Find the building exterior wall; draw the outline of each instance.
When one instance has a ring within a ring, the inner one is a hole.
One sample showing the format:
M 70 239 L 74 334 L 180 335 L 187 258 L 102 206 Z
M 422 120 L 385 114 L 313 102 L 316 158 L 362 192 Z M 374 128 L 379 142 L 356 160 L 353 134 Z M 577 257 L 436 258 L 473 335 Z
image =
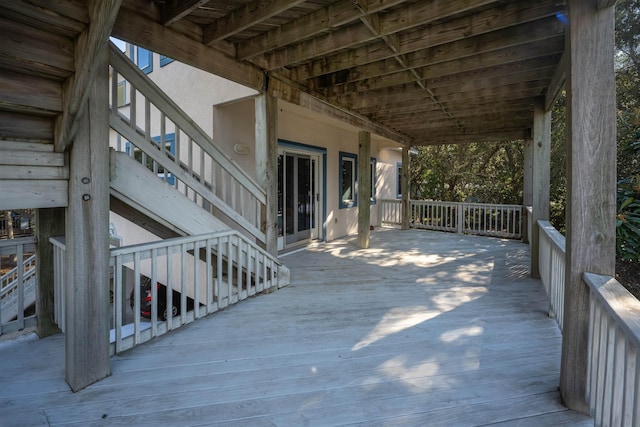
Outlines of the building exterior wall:
M 160 55 L 153 54 L 153 70 L 147 75 L 206 132 L 213 138 L 214 143 L 255 180 L 255 161 L 255 91 L 175 61 L 160 67 Z M 324 205 L 319 218 L 322 222 L 323 235 L 318 236 L 323 240 L 329 241 L 343 236 L 357 234 L 358 224 L 358 207 L 340 207 L 340 152 L 358 156 L 358 128 L 322 116 L 300 107 L 278 100 L 278 114 L 277 135 L 279 140 L 326 150 L 323 181 L 325 185 Z M 396 199 L 397 166 L 401 159 L 400 145 L 375 135 L 371 135 L 371 156 L 376 162 L 375 199 Z M 117 216 L 111 215 L 118 228 L 135 234 L 135 227 L 123 224 Z M 371 225 L 379 225 L 377 203 L 373 202 L 371 206 Z M 158 121 L 152 123 L 152 132 L 161 132 Z M 114 135 L 111 142 L 112 146 L 116 144 Z M 167 133 L 172 132 L 169 124 Z M 144 239 L 151 238 L 146 234 Z

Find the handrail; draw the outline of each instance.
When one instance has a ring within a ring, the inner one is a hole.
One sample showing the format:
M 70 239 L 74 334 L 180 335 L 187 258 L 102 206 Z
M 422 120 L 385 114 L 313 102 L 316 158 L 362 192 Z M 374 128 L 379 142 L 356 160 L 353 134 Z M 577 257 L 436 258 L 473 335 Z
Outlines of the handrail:
M 564 310 L 565 270 L 565 237 L 560 233 L 547 221 L 539 220 L 537 225 L 539 229 L 539 270 L 542 281 L 549 299 L 549 315 L 555 318 L 561 331 L 563 330 Z
M 415 228 L 439 231 L 455 232 L 461 234 L 468 234 L 512 238 L 520 238 L 522 234 L 523 207 L 519 205 L 510 205 L 458 202 L 451 202 L 424 200 L 410 200 L 410 227 Z M 379 210 L 380 222 L 398 225 L 402 223 L 402 205 L 400 200 L 379 199 Z
M 210 211 L 209 203 L 221 213 L 249 232 L 258 240 L 264 242 L 266 237 L 262 219 L 266 210 L 266 191 L 225 153 L 216 147 L 212 139 L 191 119 L 156 85 L 148 78 L 115 46 L 110 47 L 110 64 L 113 69 L 112 78 L 110 126 L 130 143 L 129 155 L 134 156 L 134 149 L 139 149 L 141 154 L 137 160 L 152 170 L 205 209 Z M 123 78 L 130 89 L 130 104 L 127 115 L 122 114 L 125 110 L 118 108 L 117 97 L 119 78 Z M 152 125 L 160 129 L 159 135 L 152 136 Z M 174 139 L 167 148 L 168 135 L 172 133 Z
M 638 350 L 640 346 L 640 302 L 612 277 L 587 273 L 583 273 L 583 279 L 590 290 L 590 302 L 587 386 L 587 399 L 596 425 L 619 426 L 636 425 L 640 411 L 640 367 Z

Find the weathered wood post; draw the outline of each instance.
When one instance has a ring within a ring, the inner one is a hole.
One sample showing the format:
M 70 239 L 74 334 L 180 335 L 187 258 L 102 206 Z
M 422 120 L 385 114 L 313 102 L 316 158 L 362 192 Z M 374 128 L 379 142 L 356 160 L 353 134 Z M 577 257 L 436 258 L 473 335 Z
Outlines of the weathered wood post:
M 598 1 L 568 0 L 569 27 L 566 38 L 569 57 L 567 77 L 567 120 L 568 156 L 567 173 L 568 183 L 564 329 L 563 334 L 560 391 L 565 404 L 570 408 L 585 413 L 590 411 L 585 399 L 588 345 L 589 290 L 582 280 L 584 271 L 613 276 L 615 272 L 615 237 L 616 133 L 614 55 L 614 1 Z
M 359 131 L 358 171 L 358 246 L 364 249 L 368 249 L 370 245 L 370 196 L 372 183 L 370 171 L 371 143 L 371 136 L 369 132 L 365 131 Z
M 544 104 L 542 100 L 538 100 L 534 107 L 534 116 L 532 158 L 532 175 L 531 179 L 532 189 L 532 215 L 528 220 L 532 222 L 532 235 L 528 237 L 531 244 L 531 276 L 535 278 L 540 278 L 539 265 L 539 230 L 537 226 L 538 220 L 549 220 L 550 176 L 550 155 L 551 133 L 551 111 L 544 111 Z
M 37 263 L 36 264 L 37 290 L 36 310 L 37 320 L 37 334 L 41 338 L 57 333 L 59 330 L 54 320 L 54 264 L 53 247 L 49 241 L 50 237 L 65 235 L 65 208 L 42 208 L 36 210 L 36 233 L 37 237 L 36 252 Z
M 528 131 L 524 143 L 524 157 L 523 161 L 524 165 L 523 180 L 523 213 L 522 236 L 523 243 L 529 243 L 530 236 L 528 234 L 528 222 L 532 220 L 528 215 L 527 206 L 532 206 L 533 202 L 533 186 L 532 182 L 533 176 L 533 140 L 531 136 L 531 131 Z
M 409 191 L 410 181 L 409 177 L 410 159 L 409 151 L 410 147 L 406 146 L 402 146 L 402 180 L 401 184 L 402 198 L 402 213 L 401 230 L 409 230 L 411 212 L 410 211 L 410 196 Z
M 66 224 L 66 273 L 68 278 L 65 289 L 67 310 L 65 325 L 66 379 L 72 390 L 77 391 L 109 375 L 110 371 L 109 336 L 109 167 L 108 56 L 105 48 L 99 61 L 95 79 L 90 80 L 88 101 L 78 110 L 77 128 L 70 153 L 69 197 Z
M 263 228 L 265 232 L 265 248 L 271 255 L 277 255 L 277 209 L 278 162 L 277 145 L 277 98 L 264 93 L 255 98 L 255 113 L 256 175 L 258 183 L 266 192 L 266 210 L 263 214 Z

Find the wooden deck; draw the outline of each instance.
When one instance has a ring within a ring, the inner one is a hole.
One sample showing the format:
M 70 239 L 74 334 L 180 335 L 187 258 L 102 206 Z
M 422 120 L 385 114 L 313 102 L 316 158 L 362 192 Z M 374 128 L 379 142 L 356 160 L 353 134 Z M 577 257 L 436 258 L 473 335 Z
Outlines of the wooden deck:
M 592 426 L 594 421 L 561 406 L 558 390 L 561 338 L 554 320 L 546 316 L 547 303 L 541 283 L 528 277 L 528 246 L 515 241 L 422 231 L 386 230 L 372 232 L 370 250 L 358 250 L 350 238 L 314 246 L 282 258 L 292 273 L 292 285 L 271 294 L 256 297 L 123 354 L 112 358 L 112 376 L 73 395 L 64 382 L 63 336 L 39 340 L 27 337 L 0 344 L 0 426 L 77 425 L 120 425 L 329 426 L 333 425 L 394 426 Z

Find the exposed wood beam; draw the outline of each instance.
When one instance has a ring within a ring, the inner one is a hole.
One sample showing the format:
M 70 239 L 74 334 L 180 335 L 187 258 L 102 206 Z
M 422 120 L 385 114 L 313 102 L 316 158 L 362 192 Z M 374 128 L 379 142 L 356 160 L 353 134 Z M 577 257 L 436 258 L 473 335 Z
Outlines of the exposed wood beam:
M 339 107 L 317 97 L 311 95 L 296 87 L 292 84 L 280 78 L 277 75 L 270 79 L 269 89 L 269 93 L 278 98 L 296 105 L 301 106 L 315 112 L 354 126 L 362 130 L 365 130 L 404 145 L 411 145 L 411 139 L 401 133 L 385 127 L 374 122 L 363 116 L 344 108 Z
M 262 71 L 250 63 L 238 61 L 211 47 L 206 46 L 197 40 L 186 35 L 175 31 L 170 27 L 161 26 L 147 17 L 138 15 L 127 9 L 122 9 L 114 26 L 113 31 L 114 36 L 166 55 L 195 67 L 257 90 L 262 90 L 264 83 L 264 75 Z M 269 93 L 281 99 L 308 108 L 313 111 L 325 113 L 329 116 L 400 143 L 409 144 L 411 139 L 401 134 L 376 124 L 365 118 L 343 108 L 334 106 L 329 103 L 307 93 L 303 88 L 295 87 L 285 77 L 278 74 L 273 74 L 269 86 Z M 141 39 L 140 34 L 145 34 Z
M 558 54 L 519 62 L 496 66 L 484 69 L 480 69 L 424 80 L 420 80 L 429 88 L 434 88 L 451 85 L 480 85 L 484 80 L 501 78 L 514 82 L 518 79 L 524 81 L 538 78 L 554 70 L 559 58 Z M 335 85 L 322 92 L 329 98 L 336 95 L 341 96 L 353 93 L 357 93 L 405 84 L 413 81 L 415 76 L 401 72 L 345 85 Z
M 206 4 L 209 0 L 172 0 L 162 5 L 161 10 L 161 21 L 162 25 L 168 26 L 183 18 L 202 5 Z
M 235 10 L 226 16 L 219 19 L 204 29 L 204 34 L 203 43 L 210 44 L 223 39 L 263 21 L 273 16 L 281 13 L 304 2 L 306 0 L 255 0 L 246 4 L 239 9 Z
M 113 35 L 124 40 L 166 55 L 179 61 L 216 75 L 257 90 L 262 89 L 264 77 L 262 70 L 251 64 L 239 61 L 215 48 L 205 45 L 200 42 L 202 35 L 194 34 L 190 36 L 169 27 L 162 26 L 148 17 L 139 15 L 130 10 L 122 8 L 113 29 Z
M 544 107 L 545 111 L 549 111 L 552 107 L 559 94 L 560 94 L 565 85 L 567 69 L 568 65 L 568 57 L 566 53 L 564 53 L 559 61 L 555 72 L 550 82 L 547 90 L 545 94 Z
M 450 104 L 450 108 L 455 108 L 456 116 L 461 117 L 478 115 L 479 114 L 505 114 L 520 111 L 527 111 L 532 112 L 532 102 L 513 101 L 505 104 L 487 104 L 479 106 L 475 105 L 470 105 L 465 108 L 454 104 Z M 387 107 L 383 107 L 371 111 L 370 116 L 373 120 L 379 120 L 385 117 L 391 117 L 400 116 L 406 114 L 416 114 L 437 115 L 439 109 L 433 106 L 422 104 L 405 103 L 395 107 L 391 106 Z
M 79 36 L 74 47 L 75 65 L 75 74 L 67 80 L 63 96 L 64 111 L 59 117 L 56 123 L 54 142 L 56 151 L 66 151 L 70 146 L 75 134 L 81 107 L 87 102 L 90 84 L 95 78 L 102 63 L 101 59 L 105 54 L 110 34 L 118 13 L 122 0 L 94 0 L 87 3 L 90 20 L 88 29 Z
M 480 110 L 494 108 L 504 108 L 521 105 L 529 109 L 533 109 L 533 99 L 531 98 L 530 91 L 511 94 L 508 98 L 498 99 L 492 99 L 489 101 L 474 98 L 470 99 L 465 99 L 459 102 L 448 101 L 448 106 L 456 111 L 460 110 L 464 114 L 463 112 L 476 109 Z M 360 113 L 369 117 L 375 118 L 377 113 L 384 114 L 388 112 L 391 114 L 397 111 L 406 111 L 410 109 L 429 111 L 437 110 L 438 108 L 432 104 L 430 100 L 422 98 L 408 99 L 399 101 L 386 103 L 381 107 L 375 104 L 356 110 Z
M 373 38 L 366 25 L 362 23 L 357 23 L 340 28 L 325 35 L 320 35 L 310 40 L 266 55 L 266 59 L 269 69 L 278 69 L 290 64 L 295 64 L 313 57 L 322 56 L 337 50 L 368 41 Z M 376 18 L 377 32 L 381 35 L 389 35 L 402 30 L 434 21 L 461 12 L 460 8 L 465 10 L 491 3 L 496 0 L 469 0 L 464 3 L 464 8 L 461 3 L 443 0 L 437 0 L 429 2 L 417 2 L 406 7 L 389 12 Z M 367 16 L 362 12 L 359 17 Z M 367 13 L 372 14 L 371 9 Z M 457 7 L 452 7 L 453 3 Z
M 282 25 L 275 29 L 238 45 L 237 52 L 238 59 L 248 59 L 265 52 L 283 47 L 293 40 L 306 39 L 340 26 L 359 19 L 361 15 L 361 11 L 354 7 L 353 0 L 340 0 L 312 13 Z M 402 3 L 404 0 L 365 0 L 362 7 L 370 13 L 375 13 L 389 7 Z
M 525 133 L 521 130 L 513 130 L 509 131 L 498 131 L 487 134 L 455 135 L 444 135 L 446 136 L 436 135 L 422 134 L 419 139 L 415 140 L 414 146 L 424 146 L 448 144 L 455 144 L 481 142 L 490 142 L 515 141 L 525 139 Z
M 419 29 L 400 35 L 398 39 L 398 54 L 404 54 L 460 40 L 466 37 L 475 36 L 538 20 L 545 17 L 554 16 L 561 7 L 551 0 L 546 0 L 534 4 L 517 2 L 509 5 L 484 11 L 470 17 L 459 18 L 448 22 L 439 23 Z M 337 71 L 372 62 L 390 58 L 394 55 L 383 47 L 382 41 L 355 49 L 313 62 L 309 65 L 304 65 L 295 70 L 299 79 L 304 79 Z
M 548 82 L 535 80 L 521 83 L 512 84 L 467 92 L 460 92 L 454 88 L 440 88 L 433 91 L 439 98 L 444 97 L 440 100 L 469 100 L 480 99 L 484 97 L 501 98 L 509 99 L 515 94 L 519 92 L 535 90 L 537 97 Z M 370 106 L 384 105 L 388 103 L 398 103 L 425 98 L 424 91 L 417 89 L 394 87 L 368 93 L 341 97 L 337 99 L 338 103 L 353 109 L 366 108 Z

